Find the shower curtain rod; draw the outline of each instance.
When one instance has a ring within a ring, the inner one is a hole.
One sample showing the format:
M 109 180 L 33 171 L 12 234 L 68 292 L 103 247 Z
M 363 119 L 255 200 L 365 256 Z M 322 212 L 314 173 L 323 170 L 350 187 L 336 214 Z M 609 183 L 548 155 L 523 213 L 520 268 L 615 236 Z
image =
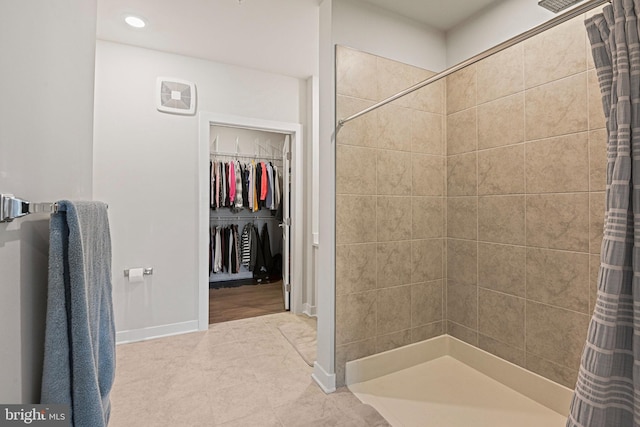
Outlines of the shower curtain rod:
M 431 77 L 410 87 L 344 119 L 339 119 L 337 127 L 338 130 L 346 123 L 396 100 L 402 97 L 450 75 L 466 67 L 528 39 L 604 4 L 610 2 L 610 0 L 590 0 L 554 18 L 493 47 L 478 54 Z

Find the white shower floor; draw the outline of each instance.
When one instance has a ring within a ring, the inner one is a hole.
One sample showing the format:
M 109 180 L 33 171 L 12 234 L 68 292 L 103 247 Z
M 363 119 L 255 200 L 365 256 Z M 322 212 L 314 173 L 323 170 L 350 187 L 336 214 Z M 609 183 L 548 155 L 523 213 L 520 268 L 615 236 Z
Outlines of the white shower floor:
M 364 403 L 371 405 L 394 427 L 526 427 L 564 427 L 567 418 L 449 356 L 444 356 L 434 360 L 367 381 L 350 385 L 349 389 Z

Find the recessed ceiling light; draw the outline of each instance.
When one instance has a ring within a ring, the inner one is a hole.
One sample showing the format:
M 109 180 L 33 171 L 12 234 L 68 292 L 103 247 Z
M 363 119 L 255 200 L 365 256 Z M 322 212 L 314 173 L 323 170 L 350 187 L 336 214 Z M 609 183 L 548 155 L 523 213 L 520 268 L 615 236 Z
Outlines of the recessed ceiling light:
M 131 15 L 125 17 L 125 22 L 132 27 L 137 28 L 142 28 L 146 26 L 146 22 L 142 19 L 138 17 Z

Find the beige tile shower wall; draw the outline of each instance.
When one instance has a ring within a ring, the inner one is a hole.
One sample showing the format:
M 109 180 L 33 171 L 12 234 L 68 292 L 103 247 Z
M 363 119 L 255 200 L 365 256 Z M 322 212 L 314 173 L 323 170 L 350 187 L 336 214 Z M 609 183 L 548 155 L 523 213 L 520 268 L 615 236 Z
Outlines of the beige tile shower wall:
M 444 333 L 445 191 L 444 82 L 440 82 L 346 124 L 337 134 L 336 233 L 336 358 L 337 383 L 343 385 L 345 362 L 433 337 Z M 434 74 L 428 71 L 339 46 L 337 53 L 337 118 L 345 118 Z
M 606 155 L 606 131 L 597 81 L 582 16 L 460 71 L 447 79 L 447 220 L 447 332 L 452 335 L 564 385 L 573 387 L 595 297 L 603 223 Z

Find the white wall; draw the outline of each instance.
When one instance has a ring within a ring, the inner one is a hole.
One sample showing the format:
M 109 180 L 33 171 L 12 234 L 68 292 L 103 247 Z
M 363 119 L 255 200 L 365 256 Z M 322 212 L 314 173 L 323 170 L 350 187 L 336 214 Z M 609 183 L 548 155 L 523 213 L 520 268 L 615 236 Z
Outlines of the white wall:
M 555 16 L 553 13 L 537 5 L 537 0 L 506 0 L 497 3 L 463 22 L 447 32 L 446 37 L 447 67 L 455 65 L 506 40 L 532 28 L 546 21 Z
M 318 320 L 317 325 L 317 358 L 315 363 L 313 376 L 326 392 L 334 391 L 336 383 L 335 378 L 335 133 L 335 113 L 334 48 L 332 36 L 332 14 L 333 0 L 323 0 L 320 6 L 320 35 L 319 56 L 320 60 L 319 81 L 319 126 L 318 167 L 323 179 L 319 180 L 318 191 L 318 241 L 315 257 L 315 276 L 317 291 Z
M 3 0 L 0 4 L 0 93 L 3 100 L 0 104 L 0 192 L 11 193 L 33 201 L 53 201 L 61 199 L 92 199 L 92 133 L 96 0 L 61 0 L 54 2 L 41 2 L 18 0 Z M 35 215 L 7 224 L 0 224 L 0 348 L 0 403 L 39 403 L 43 349 L 46 296 L 49 224 L 47 215 Z
M 312 76 L 306 80 L 306 127 L 305 137 L 308 148 L 305 152 L 305 168 L 304 172 L 305 204 L 307 208 L 304 214 L 305 228 L 305 235 L 304 256 L 307 267 L 304 276 L 303 312 L 308 315 L 313 316 L 317 315 L 317 290 L 314 269 L 317 259 L 318 214 L 319 180 L 318 160 L 319 138 L 319 105 L 318 80 L 317 76 Z
M 371 4 L 356 0 L 335 0 L 333 4 L 333 28 L 332 32 L 334 42 L 343 45 L 366 52 L 437 72 L 446 68 L 445 36 L 443 32 L 431 28 L 424 24 L 390 12 Z
M 146 337 L 196 328 L 197 318 L 198 274 L 196 270 L 197 257 L 198 147 L 198 117 L 174 115 L 158 112 L 154 106 L 156 76 L 171 76 L 196 82 L 199 111 L 299 123 L 304 117 L 304 83 L 297 79 L 224 64 L 102 41 L 98 41 L 96 55 L 96 87 L 94 147 L 94 196 L 109 203 L 113 242 L 114 302 L 117 330 L 121 339 Z M 123 269 L 137 266 L 154 267 L 154 274 L 141 284 L 129 284 L 122 275 Z

